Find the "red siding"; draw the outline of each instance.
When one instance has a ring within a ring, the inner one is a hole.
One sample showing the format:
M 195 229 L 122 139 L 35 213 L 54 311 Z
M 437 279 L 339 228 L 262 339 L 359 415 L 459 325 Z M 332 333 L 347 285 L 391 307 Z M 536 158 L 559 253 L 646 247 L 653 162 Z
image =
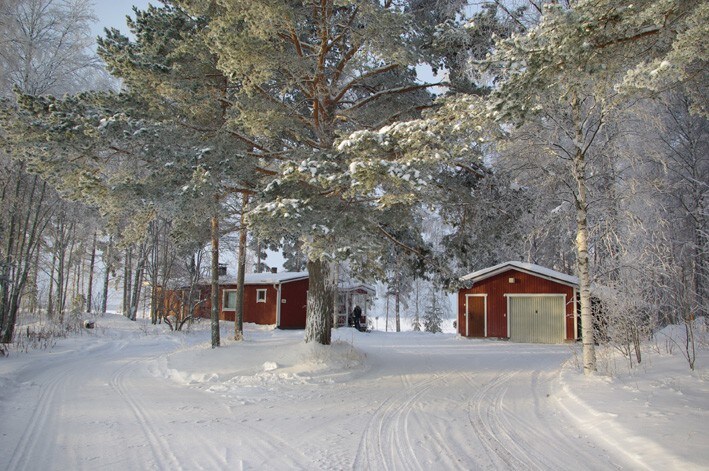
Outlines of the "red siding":
M 197 292 L 200 300 L 206 300 L 197 305 L 194 310 L 194 316 L 196 317 L 209 318 L 211 314 L 211 300 L 210 296 L 211 292 L 210 286 L 196 286 L 195 289 Z
M 475 283 L 470 289 L 461 289 L 458 294 L 458 332 L 465 336 L 465 308 L 466 294 L 487 294 L 487 337 L 507 338 L 507 299 L 504 294 L 566 294 L 566 340 L 574 340 L 574 304 L 573 300 L 574 288 L 563 284 L 513 269 L 507 271 Z M 509 278 L 515 278 L 516 283 L 509 283 Z
M 272 325 L 276 324 L 277 290 L 273 285 L 246 285 L 244 291 L 244 322 L 266 325 Z M 265 302 L 256 302 L 257 290 L 266 289 L 266 298 Z
M 244 322 L 266 325 L 273 325 L 277 323 L 277 308 L 278 290 L 271 284 L 263 285 L 246 285 L 244 292 Z M 282 283 L 281 288 L 281 299 L 286 301 L 281 303 L 281 321 L 279 327 L 287 329 L 304 329 L 306 320 L 307 291 L 309 284 L 308 279 Z M 195 316 L 209 318 L 211 311 L 211 288 L 208 284 L 199 288 L 201 299 L 207 300 L 196 308 Z M 236 284 L 230 285 L 220 285 L 219 296 L 219 302 L 220 320 L 235 321 L 235 310 L 223 310 L 224 290 L 236 290 Z M 256 295 L 258 289 L 266 289 L 266 303 L 256 303 Z M 177 296 L 178 292 L 170 292 L 166 290 L 166 296 Z
M 276 307 L 277 289 L 270 285 L 246 285 L 244 289 L 244 317 L 243 322 L 248 323 L 254 323 L 264 325 L 269 325 L 276 324 Z M 219 302 L 220 304 L 220 320 L 235 321 L 235 310 L 223 310 L 222 306 L 224 298 L 224 290 L 234 290 L 238 287 L 235 285 L 221 285 L 220 290 Z M 258 289 L 266 289 L 266 302 L 256 303 L 256 294 Z
M 284 302 L 281 303 L 281 319 L 279 327 L 286 329 L 304 329 L 306 321 L 307 292 L 309 285 L 309 280 L 305 279 L 282 284 L 282 290 L 281 297 Z

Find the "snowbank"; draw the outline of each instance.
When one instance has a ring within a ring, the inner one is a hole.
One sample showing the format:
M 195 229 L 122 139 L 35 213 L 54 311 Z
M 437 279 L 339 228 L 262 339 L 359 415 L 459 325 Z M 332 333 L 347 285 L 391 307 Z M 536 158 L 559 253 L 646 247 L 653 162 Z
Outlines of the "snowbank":
M 654 341 L 645 346 L 642 364 L 629 371 L 624 360 L 617 353 L 600 348 L 597 355 L 611 366 L 612 376 L 599 375 L 588 378 L 583 376 L 579 366 L 572 360 L 561 370 L 558 385 L 563 392 L 558 404 L 585 434 L 624 455 L 639 468 L 652 469 L 698 469 L 709 467 L 709 449 L 706 445 L 709 428 L 709 351 L 705 348 L 698 349 L 695 371 L 691 371 L 678 346 L 684 340 L 684 329 L 679 326 L 671 326 L 656 334 Z M 706 328 L 701 324 L 697 330 L 700 348 L 706 337 Z

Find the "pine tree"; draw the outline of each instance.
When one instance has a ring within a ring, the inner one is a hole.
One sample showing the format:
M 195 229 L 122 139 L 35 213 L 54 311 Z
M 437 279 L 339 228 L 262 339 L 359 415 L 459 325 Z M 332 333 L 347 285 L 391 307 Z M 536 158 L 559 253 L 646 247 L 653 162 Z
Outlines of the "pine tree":
M 233 122 L 234 127 L 244 131 L 241 139 L 263 158 L 282 162 L 278 178 L 267 187 L 249 218 L 266 239 L 297 238 L 307 258 L 310 277 L 307 340 L 329 344 L 335 279 L 330 268 L 335 260 L 353 257 L 364 258 L 374 234 L 379 237 L 391 236 L 382 217 L 377 220 L 371 212 L 372 205 L 363 205 L 350 189 L 349 180 L 337 177 L 348 173 L 349 164 L 334 147 L 337 136 L 363 128 L 376 128 L 393 120 L 414 116 L 431 101 L 425 90 L 431 85 L 417 83 L 413 66 L 423 58 L 416 48 L 416 36 L 411 14 L 389 2 L 383 5 L 366 1 L 344 2 L 324 1 L 320 7 L 285 0 L 227 2 L 222 14 L 211 23 L 209 49 L 219 58 L 218 65 L 224 74 L 240 83 Z M 204 7 L 205 2 L 185 0 L 179 3 L 195 15 Z
M 441 328 L 444 313 L 437 295 L 433 290 L 431 293 L 430 302 L 425 309 L 423 319 L 424 329 L 426 332 L 437 333 L 443 332 Z
M 107 63 L 112 73 L 124 79 L 129 91 L 143 100 L 149 117 L 184 129 L 194 140 L 192 147 L 199 149 L 197 168 L 202 178 L 198 190 L 206 196 L 207 184 L 211 186 L 211 195 L 204 199 L 201 214 L 211 214 L 212 237 L 220 237 L 219 220 L 227 218 L 225 203 L 229 194 L 240 193 L 239 260 L 238 276 L 242 278 L 245 271 L 246 236 L 247 226 L 242 223 L 249 196 L 256 188 L 257 176 L 272 173 L 257 155 L 247 156 L 246 152 L 251 146 L 244 146 L 239 133 L 228 124 L 233 103 L 232 96 L 238 85 L 217 68 L 217 57 L 210 53 L 206 33 L 214 17 L 221 14 L 222 9 L 213 2 L 193 16 L 181 8 L 178 2 L 166 1 L 161 8 L 150 6 L 144 11 L 135 10 L 136 18 L 128 23 L 137 40 L 132 42 L 116 30 L 107 31 L 107 37 L 99 40 L 99 52 Z M 243 283 L 239 283 L 235 329 L 235 338 L 242 339 L 243 299 Z M 218 312 L 215 304 L 212 315 L 214 324 L 218 324 Z M 219 251 L 213 249 L 218 242 L 212 239 L 213 256 L 218 256 Z M 212 275 L 212 281 L 215 286 L 218 275 L 217 270 Z M 133 115 L 140 114 L 134 109 L 128 112 Z M 172 165 L 184 166 L 183 161 Z M 218 267 L 218 260 L 212 264 Z

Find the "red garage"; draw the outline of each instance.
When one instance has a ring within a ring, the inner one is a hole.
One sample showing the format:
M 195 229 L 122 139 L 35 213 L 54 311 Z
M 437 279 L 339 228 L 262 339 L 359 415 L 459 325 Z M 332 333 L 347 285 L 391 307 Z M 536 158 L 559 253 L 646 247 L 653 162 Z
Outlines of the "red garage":
M 508 338 L 513 341 L 531 343 L 560 343 L 577 339 L 577 325 L 576 294 L 579 282 L 576 277 L 530 263 L 510 261 L 469 274 L 460 278 L 468 287 L 461 289 L 458 294 L 458 334 L 467 337 L 483 337 Z

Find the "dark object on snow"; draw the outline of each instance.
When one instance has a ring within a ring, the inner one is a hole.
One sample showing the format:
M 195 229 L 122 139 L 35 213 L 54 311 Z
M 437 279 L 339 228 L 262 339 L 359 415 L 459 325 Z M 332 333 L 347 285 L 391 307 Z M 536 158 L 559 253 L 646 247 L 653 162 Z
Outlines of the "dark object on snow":
M 84 320 L 83 325 L 84 328 L 89 329 L 93 329 L 95 326 L 95 322 L 90 320 Z
M 362 311 L 360 307 L 356 305 L 353 310 L 352 317 L 353 317 L 354 325 L 355 328 L 360 331 L 366 330 L 366 327 L 361 326 L 361 323 L 360 323 L 362 315 Z

